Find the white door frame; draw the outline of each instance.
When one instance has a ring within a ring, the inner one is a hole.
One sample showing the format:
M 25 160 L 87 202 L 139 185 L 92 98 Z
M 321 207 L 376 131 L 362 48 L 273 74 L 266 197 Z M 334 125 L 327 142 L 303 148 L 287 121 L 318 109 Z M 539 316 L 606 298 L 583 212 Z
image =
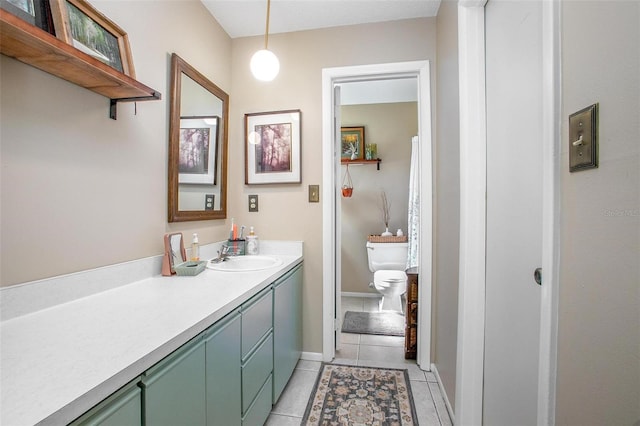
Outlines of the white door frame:
M 455 420 L 457 425 L 481 425 L 483 418 L 483 378 L 485 311 L 486 173 L 485 46 L 485 6 L 488 0 L 460 0 L 458 10 L 460 98 L 460 262 Z M 558 280 L 559 274 L 559 238 L 561 83 L 560 56 L 560 1 L 544 1 L 543 6 L 543 110 L 542 117 L 543 137 L 543 170 L 542 193 L 543 227 L 542 260 L 543 278 L 541 308 L 538 405 L 538 425 L 553 425 L 555 421 L 555 398 L 556 376 Z
M 322 75 L 323 125 L 323 307 L 323 361 L 331 361 L 335 355 L 334 333 L 335 303 L 336 298 L 334 281 L 337 277 L 336 264 L 336 233 L 337 198 L 339 193 L 337 172 L 339 155 L 338 144 L 334 137 L 333 87 L 336 83 L 389 78 L 416 77 L 418 82 L 418 134 L 420 142 L 420 162 L 421 166 L 420 185 L 421 214 L 420 221 L 420 256 L 419 279 L 418 348 L 417 363 L 425 370 L 431 369 L 431 289 L 432 267 L 432 201 L 433 169 L 432 165 L 430 65 L 429 61 L 413 61 L 408 62 L 329 68 L 323 69 Z

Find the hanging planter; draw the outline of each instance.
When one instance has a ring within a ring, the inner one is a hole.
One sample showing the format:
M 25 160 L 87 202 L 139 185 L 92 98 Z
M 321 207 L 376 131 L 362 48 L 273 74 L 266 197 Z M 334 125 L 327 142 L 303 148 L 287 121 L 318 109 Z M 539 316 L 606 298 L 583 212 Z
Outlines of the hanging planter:
M 346 171 L 342 182 L 342 196 L 346 198 L 348 198 L 352 196 L 353 192 L 353 186 L 351 178 L 349 171 L 349 166 L 347 163 L 346 167 Z

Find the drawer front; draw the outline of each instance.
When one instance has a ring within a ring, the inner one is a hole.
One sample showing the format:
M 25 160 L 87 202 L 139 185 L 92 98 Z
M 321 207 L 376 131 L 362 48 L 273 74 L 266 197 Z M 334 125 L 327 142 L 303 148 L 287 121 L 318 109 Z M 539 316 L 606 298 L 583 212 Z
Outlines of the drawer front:
M 141 397 L 142 391 L 137 385 L 138 378 L 136 380 L 111 396 L 77 420 L 72 422 L 70 426 L 137 426 L 142 425 L 142 401 Z
M 262 342 L 260 346 L 251 356 L 242 367 L 242 412 L 245 413 L 251 405 L 256 396 L 260 390 L 264 382 L 271 374 L 273 366 L 273 338 L 271 333 L 267 338 Z M 269 398 L 271 398 L 271 391 L 269 391 Z
M 244 359 L 260 340 L 272 327 L 272 291 L 270 287 L 248 302 L 242 305 L 242 359 Z
M 183 424 L 196 425 L 204 425 L 206 420 L 205 344 L 203 338 L 197 338 L 176 351 L 144 374 L 142 378 L 145 424 L 147 426 L 158 426 L 162 425 L 171 426 Z
M 267 380 L 263 385 L 253 403 L 243 418 L 242 422 L 242 426 L 260 426 L 264 425 L 269 415 L 272 408 L 271 401 L 271 397 L 272 381 L 270 375 Z

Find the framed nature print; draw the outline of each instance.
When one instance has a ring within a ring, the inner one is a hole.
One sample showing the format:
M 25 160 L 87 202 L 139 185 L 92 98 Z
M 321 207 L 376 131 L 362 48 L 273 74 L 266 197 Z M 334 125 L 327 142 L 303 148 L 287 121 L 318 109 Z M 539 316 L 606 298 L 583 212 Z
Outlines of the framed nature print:
M 49 2 L 48 0 L 0 0 L 0 8 L 14 15 L 30 24 L 42 29 L 50 34 L 54 34 L 53 22 Z
M 341 127 L 341 159 L 346 159 L 355 160 L 364 158 L 364 126 L 358 126 L 356 127 Z
M 215 116 L 205 117 L 197 117 L 181 117 L 180 121 L 179 140 L 179 163 L 178 167 L 179 175 L 178 182 L 181 184 L 200 184 L 215 185 L 217 172 L 217 148 L 219 129 L 219 117 Z
M 287 110 L 283 111 L 245 114 L 245 184 L 301 183 L 301 110 Z
M 135 73 L 127 35 L 123 30 L 101 13 L 85 0 L 50 0 L 52 17 L 56 28 L 56 34 L 58 38 L 130 77 L 135 78 Z

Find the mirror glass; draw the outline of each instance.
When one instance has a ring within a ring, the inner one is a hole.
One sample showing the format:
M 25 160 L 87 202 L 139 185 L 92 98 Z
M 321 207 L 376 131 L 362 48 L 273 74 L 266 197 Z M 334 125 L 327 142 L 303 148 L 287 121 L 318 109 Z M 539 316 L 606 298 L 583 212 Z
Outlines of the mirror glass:
M 184 246 L 182 233 L 175 233 L 170 235 L 169 243 L 170 255 L 170 263 L 171 271 L 174 272 L 174 266 L 185 262 L 186 258 Z
M 228 102 L 228 95 L 199 72 L 174 53 L 172 59 L 169 153 L 169 199 L 169 222 L 216 219 L 226 219 L 226 186 Z

